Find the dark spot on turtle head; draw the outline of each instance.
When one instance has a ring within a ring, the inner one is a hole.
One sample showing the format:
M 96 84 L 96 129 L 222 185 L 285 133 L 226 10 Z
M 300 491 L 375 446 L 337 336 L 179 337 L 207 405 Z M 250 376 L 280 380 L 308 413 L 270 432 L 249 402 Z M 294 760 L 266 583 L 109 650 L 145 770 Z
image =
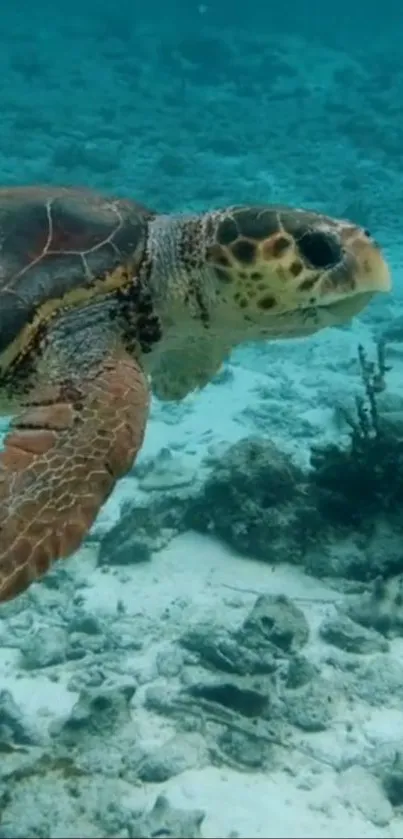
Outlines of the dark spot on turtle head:
M 275 211 L 267 208 L 256 206 L 258 207 L 241 208 L 235 211 L 234 214 L 239 232 L 239 234 L 247 238 L 261 240 L 275 234 L 279 229 L 279 223 L 277 215 Z
M 233 278 L 232 277 L 231 273 L 224 268 L 216 266 L 214 270 L 215 270 L 215 274 L 220 281 L 227 284 L 231 283 Z
M 218 243 L 222 245 L 229 245 L 237 239 L 239 234 L 235 221 L 230 216 L 226 216 L 219 224 L 216 237 Z
M 306 279 L 300 284 L 299 289 L 302 291 L 308 291 L 312 289 L 315 285 L 317 281 L 317 277 L 315 276 L 316 277 L 311 277 Z
M 225 267 L 229 266 L 230 262 L 228 255 L 220 245 L 215 244 L 207 248 L 206 253 L 206 257 L 207 261 L 213 263 L 214 265 L 225 266 Z
M 315 268 L 324 269 L 336 266 L 343 260 L 343 252 L 338 239 L 334 234 L 319 230 L 307 230 L 298 240 L 298 247 L 301 254 L 309 264 Z
M 297 260 L 290 265 L 290 273 L 295 277 L 299 276 L 299 274 L 303 271 L 303 267 L 302 263 Z
M 222 266 L 227 267 L 231 264 L 230 263 L 228 256 L 223 252 L 222 252 L 216 256 L 215 261 L 216 264 Z
M 263 275 L 258 271 L 253 271 L 251 274 L 251 279 L 257 281 L 257 280 L 261 280 L 263 277 Z
M 276 305 L 276 301 L 274 297 L 271 295 L 266 295 L 258 300 L 258 307 L 266 311 L 271 309 Z
M 236 260 L 244 264 L 250 264 L 254 262 L 256 257 L 256 245 L 252 242 L 248 240 L 244 239 L 240 239 L 236 241 L 232 247 L 232 252 Z
M 272 244 L 271 250 L 273 257 L 279 257 L 289 249 L 291 245 L 290 239 L 282 235 L 278 235 L 274 240 Z

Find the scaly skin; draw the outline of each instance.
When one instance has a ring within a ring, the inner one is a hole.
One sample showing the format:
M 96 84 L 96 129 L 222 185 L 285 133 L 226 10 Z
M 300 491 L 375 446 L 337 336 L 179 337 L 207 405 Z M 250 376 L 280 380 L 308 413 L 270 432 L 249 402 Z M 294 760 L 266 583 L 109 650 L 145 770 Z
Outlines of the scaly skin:
M 77 549 L 118 479 L 128 470 L 142 444 L 148 411 L 148 394 L 146 381 L 138 363 L 124 352 L 114 351 L 82 378 L 78 386 L 63 382 L 35 394 L 35 399 L 15 421 L 5 441 L 5 449 L 0 454 L 0 602 L 13 598 L 47 570 L 55 559 L 66 557 Z
M 158 216 L 150 222 L 148 243 L 150 272 L 148 279 L 156 312 L 162 324 L 163 339 L 146 359 L 152 378 L 153 390 L 161 400 L 175 400 L 208 383 L 234 347 L 245 341 L 306 337 L 324 328 L 346 323 L 363 310 L 376 292 L 389 292 L 391 285 L 388 267 L 378 246 L 366 231 L 348 221 L 337 220 L 311 212 L 263 206 L 232 208 L 194 216 Z
M 199 325 L 213 330 L 213 336 L 219 332 L 227 339 L 232 330 L 238 330 L 240 341 L 246 340 L 248 332 L 254 331 L 255 336 L 291 337 L 316 331 L 333 323 L 344 322 L 364 308 L 373 294 L 391 289 L 389 270 L 379 248 L 367 232 L 352 223 L 301 210 L 265 207 L 242 207 L 187 217 L 158 216 L 149 223 L 150 235 L 151 285 L 156 307 L 161 306 L 161 319 L 168 318 L 173 336 L 180 334 L 186 319 L 191 332 Z M 309 321 L 308 328 L 304 327 L 306 313 Z

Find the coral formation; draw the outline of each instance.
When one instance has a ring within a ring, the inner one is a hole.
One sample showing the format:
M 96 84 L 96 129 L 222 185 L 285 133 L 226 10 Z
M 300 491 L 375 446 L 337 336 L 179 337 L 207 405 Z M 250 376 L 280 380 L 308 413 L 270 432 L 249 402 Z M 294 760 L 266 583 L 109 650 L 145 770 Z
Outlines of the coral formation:
M 311 448 L 309 469 L 298 465 L 295 459 L 270 438 L 251 436 L 242 438 L 228 448 L 220 446 L 217 454 L 208 458 L 208 473 L 204 482 L 200 477 L 183 487 L 176 487 L 175 473 L 169 489 L 169 458 L 161 487 L 147 465 L 148 484 L 152 487 L 151 495 L 143 507 L 134 501 L 125 503 L 120 519 L 109 532 L 102 537 L 99 554 L 99 564 L 103 564 L 130 564 L 149 558 L 153 551 L 159 550 L 177 534 L 190 529 L 218 537 L 241 554 L 255 557 L 272 564 L 283 562 L 300 564 L 314 574 L 369 579 L 402 571 L 403 557 L 400 542 L 402 530 L 401 513 L 403 502 L 403 413 L 388 410 L 383 400 L 387 392 L 387 375 L 390 369 L 386 361 L 384 343 L 376 344 L 376 356 L 373 362 L 361 344 L 358 348 L 358 369 L 360 377 L 360 391 L 356 396 L 353 410 L 342 407 L 342 416 L 347 432 L 340 441 L 317 444 Z
M 329 522 L 351 528 L 373 528 L 380 516 L 392 516 L 401 513 L 403 501 L 403 416 L 401 424 L 388 422 L 387 414 L 383 414 L 379 406 L 379 395 L 386 389 L 385 378 L 388 368 L 385 359 L 385 349 L 383 343 L 377 343 L 377 361 L 369 361 L 363 347 L 359 345 L 358 356 L 364 394 L 356 397 L 356 411 L 354 416 L 345 411 L 345 418 L 349 426 L 349 440 L 347 445 L 334 444 L 316 447 L 312 450 L 311 459 L 312 470 L 310 480 L 320 512 Z
M 186 516 L 186 523 L 194 529 L 212 533 L 226 541 L 239 552 L 253 555 L 268 562 L 293 561 L 300 559 L 304 546 L 302 539 L 303 523 L 301 519 L 301 504 L 305 481 L 303 471 L 295 464 L 290 456 L 283 452 L 270 440 L 258 438 L 246 438 L 231 446 L 215 465 L 199 495 L 191 504 Z

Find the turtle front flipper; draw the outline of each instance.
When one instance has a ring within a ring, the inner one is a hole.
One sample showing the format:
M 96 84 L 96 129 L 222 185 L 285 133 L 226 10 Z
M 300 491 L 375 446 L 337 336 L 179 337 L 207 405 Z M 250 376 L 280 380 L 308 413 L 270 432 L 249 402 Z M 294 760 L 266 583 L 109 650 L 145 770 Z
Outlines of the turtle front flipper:
M 0 601 L 11 599 L 24 590 L 48 569 L 54 560 L 67 557 L 77 549 L 118 479 L 127 472 L 142 444 L 147 417 L 149 400 L 146 380 L 138 363 L 123 352 L 108 354 L 91 372 L 78 376 L 77 370 L 71 380 L 64 379 L 40 390 L 26 404 L 26 409 L 16 417 L 6 438 L 4 451 L 0 452 Z
M 155 396 L 162 401 L 169 401 L 182 400 L 190 393 L 203 388 L 210 382 L 219 371 L 229 354 L 231 349 L 221 337 L 219 341 L 212 334 L 200 336 L 188 336 L 177 342 L 175 346 L 164 346 L 161 352 L 156 351 L 151 370 L 151 380 L 152 390 Z

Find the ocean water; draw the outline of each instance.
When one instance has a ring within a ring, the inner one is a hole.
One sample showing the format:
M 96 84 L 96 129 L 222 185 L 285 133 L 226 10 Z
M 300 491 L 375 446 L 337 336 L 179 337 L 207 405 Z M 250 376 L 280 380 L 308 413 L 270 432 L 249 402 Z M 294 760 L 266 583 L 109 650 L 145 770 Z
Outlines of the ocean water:
M 302 339 L 244 344 L 231 354 L 207 384 L 179 401 L 161 401 L 154 392 L 144 444 L 133 468 L 118 483 L 79 550 L 14 599 L 0 605 L 0 837 L 114 837 L 124 839 L 139 837 L 403 837 L 403 269 L 402 18 L 399 4 L 282 4 L 167 2 L 19 2 L 3 5 L 0 30 L 0 184 L 7 187 L 41 184 L 88 187 L 141 202 L 158 212 L 198 212 L 234 204 L 282 203 L 347 218 L 369 229 L 384 250 L 393 278 L 392 294 L 378 295 L 353 322 Z

